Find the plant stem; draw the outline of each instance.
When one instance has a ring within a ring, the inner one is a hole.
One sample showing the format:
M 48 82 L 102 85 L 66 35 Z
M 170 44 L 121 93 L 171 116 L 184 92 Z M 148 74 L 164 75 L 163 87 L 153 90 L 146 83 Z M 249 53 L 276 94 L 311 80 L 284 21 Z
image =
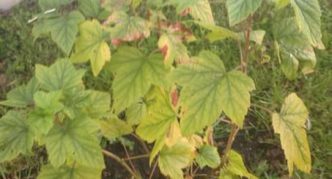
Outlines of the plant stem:
M 241 46 L 240 45 L 241 58 L 241 71 L 246 74 L 247 72 L 247 66 L 249 59 L 250 42 L 250 38 L 252 22 L 253 17 L 250 15 L 247 20 L 247 25 L 245 33 L 245 42 L 244 49 L 241 48 Z M 232 124 L 232 129 L 228 139 L 226 147 L 224 151 L 224 155 L 227 156 L 232 147 L 234 141 L 237 134 L 239 130 L 239 128 L 236 124 Z
M 147 158 L 151 155 L 148 154 L 141 154 L 143 155 L 139 155 L 126 158 L 122 159 L 126 161 L 127 160 L 134 160 L 138 159 Z
M 247 73 L 247 67 L 249 54 L 250 42 L 250 38 L 252 22 L 252 16 L 250 15 L 247 20 L 248 23 L 247 28 L 245 32 L 245 45 L 243 50 L 243 54 L 241 56 L 241 65 L 242 69 L 241 70 L 245 73 Z
M 123 166 L 133 177 L 137 178 L 137 174 L 131 169 L 125 161 L 116 155 L 106 150 L 102 150 L 102 153 L 107 156 L 113 159 Z
M 232 129 L 228 139 L 226 147 L 224 151 L 224 155 L 227 156 L 232 147 L 232 145 L 239 130 L 239 127 L 237 125 L 233 124 L 232 125 Z
M 153 176 L 157 166 L 157 161 L 155 161 L 154 165 L 150 174 L 149 179 L 152 179 Z
M 126 157 L 129 158 L 130 158 L 130 156 L 127 150 L 125 145 L 123 143 L 122 145 L 125 151 Z M 134 172 L 137 173 L 137 172 L 131 160 L 129 159 L 129 163 Z

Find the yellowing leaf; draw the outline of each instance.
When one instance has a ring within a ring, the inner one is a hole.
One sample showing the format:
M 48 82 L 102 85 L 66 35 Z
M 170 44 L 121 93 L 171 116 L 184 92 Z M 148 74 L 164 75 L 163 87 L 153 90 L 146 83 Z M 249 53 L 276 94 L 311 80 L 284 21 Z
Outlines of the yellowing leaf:
M 153 142 L 155 140 L 160 139 L 167 135 L 169 133 L 171 126 L 177 119 L 177 118 L 176 114 L 171 105 L 168 94 L 160 89 L 157 89 L 151 93 L 155 96 L 151 99 L 155 102 L 148 106 L 148 113 L 139 125 L 136 132 L 140 137 L 149 142 Z
M 186 46 L 181 42 L 181 37 L 173 33 L 165 33 L 159 38 L 158 45 L 159 49 L 164 53 L 164 61 L 166 65 L 171 66 L 175 60 L 180 62 L 183 61 L 187 61 L 189 58 Z
M 111 33 L 112 39 L 118 39 L 124 41 L 134 41 L 143 38 L 149 37 L 150 33 L 149 25 L 145 19 L 135 16 L 128 16 L 127 13 L 126 13 L 122 11 L 118 11 L 118 12 L 113 13 L 111 17 L 107 20 L 115 26 L 111 28 Z
M 325 49 L 324 45 L 321 40 L 322 36 L 321 29 L 320 31 L 321 21 L 320 19 L 321 15 L 321 11 L 318 0 L 290 0 L 292 6 L 295 12 L 296 18 L 300 29 L 307 37 L 310 43 L 315 47 L 321 49 Z
M 114 97 L 114 103 L 113 107 L 116 112 L 120 112 L 135 103 L 139 102 L 140 98 L 144 97 L 150 88 L 152 84 L 159 85 L 163 85 L 165 80 L 166 70 L 163 63 L 163 58 L 161 54 L 154 53 L 147 56 L 141 53 L 138 49 L 131 47 L 121 47 L 118 51 L 113 57 L 113 59 L 110 65 L 111 69 L 114 73 L 115 77 L 114 81 L 112 85 Z
M 242 128 L 244 117 L 250 105 L 250 94 L 249 92 L 255 89 L 254 82 L 246 75 L 238 71 L 234 71 L 226 72 L 223 62 L 219 58 L 219 57 L 208 51 L 202 51 L 199 56 L 194 58 L 192 62 L 188 64 L 179 65 L 172 75 L 172 79 L 180 85 L 183 86 L 180 96 L 180 102 L 182 106 L 183 113 L 183 117 L 180 122 L 182 132 L 186 135 L 192 134 L 215 122 L 220 115 L 222 111 L 235 123 Z
M 215 24 L 214 20 L 213 15 L 210 4 L 208 0 L 173 0 L 177 7 L 177 11 L 180 13 L 182 13 L 188 10 L 191 16 L 196 19 L 206 23 L 214 25 Z
M 205 28 L 211 31 L 212 32 L 208 33 L 206 37 L 212 42 L 219 40 L 223 40 L 229 38 L 231 38 L 237 40 L 241 37 L 237 34 L 237 33 L 230 30 L 226 28 L 220 26 L 208 24 L 204 22 L 196 22 L 196 23 Z
M 107 38 L 107 33 L 100 24 L 97 20 L 87 21 L 83 22 L 80 26 L 80 35 L 77 40 L 75 44 L 75 53 L 71 56 L 71 60 L 75 63 L 79 63 L 84 62 L 90 60 L 91 65 L 94 76 L 97 76 L 100 72 L 107 61 L 110 61 L 111 53 L 108 45 L 105 41 L 106 36 Z
M 245 166 L 242 158 L 241 155 L 236 152 L 232 150 L 231 150 L 228 155 L 228 163 L 225 168 L 223 168 L 220 174 L 219 179 L 229 179 L 234 178 L 234 174 L 236 176 L 246 177 L 250 179 L 257 179 L 257 177 L 248 172 L 248 171 Z
M 126 111 L 126 120 L 129 124 L 134 125 L 136 125 L 140 123 L 142 119 L 146 116 L 147 112 L 147 106 L 144 101 L 140 101 L 140 102 L 134 104 L 129 107 Z
M 192 162 L 194 154 L 194 147 L 185 139 L 183 139 L 171 147 L 164 146 L 164 147 L 160 152 L 160 154 L 158 160 L 158 165 L 160 170 L 164 175 L 169 176 L 173 179 L 179 179 L 183 178 L 183 174 L 182 169 L 186 167 Z
M 180 128 L 178 121 L 174 121 L 170 126 L 170 127 L 166 135 L 165 144 L 168 146 L 172 146 L 178 142 L 182 137 L 181 131 Z
M 287 6 L 290 2 L 290 0 L 274 0 L 277 8 L 280 9 Z
M 226 3 L 227 10 L 228 14 L 229 22 L 230 26 L 233 26 L 239 23 L 244 20 L 250 15 L 251 15 L 258 9 L 261 4 L 262 0 L 227 0 Z
M 154 159 L 160 151 L 164 147 L 165 143 L 165 137 L 161 137 L 161 138 L 156 140 L 155 142 L 152 150 L 149 157 L 149 164 L 151 165 Z
M 310 151 L 308 143 L 307 136 L 305 129 L 305 123 L 308 117 L 308 112 L 303 102 L 295 93 L 291 93 L 286 99 L 281 109 L 280 113 L 273 113 L 272 118 L 272 122 L 275 133 L 280 134 L 281 145 L 284 151 L 287 162 L 290 176 L 293 172 L 294 165 L 299 169 L 307 173 L 309 173 L 311 169 L 311 160 Z
M 109 119 L 100 121 L 100 126 L 102 134 L 106 137 L 111 140 L 113 140 L 124 135 L 130 134 L 133 130 L 131 126 L 124 121 L 116 117 L 118 116 L 113 116 Z

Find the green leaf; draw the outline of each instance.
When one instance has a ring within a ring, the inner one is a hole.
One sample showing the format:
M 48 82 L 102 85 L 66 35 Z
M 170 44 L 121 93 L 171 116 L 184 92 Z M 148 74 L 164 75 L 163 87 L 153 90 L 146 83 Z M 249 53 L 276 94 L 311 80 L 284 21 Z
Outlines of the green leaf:
M 62 96 L 62 95 L 61 91 L 57 91 L 51 92 L 48 93 L 39 91 L 39 92 L 35 93 L 34 97 L 36 108 L 30 113 L 29 114 L 29 124 L 34 132 L 34 133 L 39 134 L 47 134 L 49 130 L 53 127 L 53 122 L 55 113 L 56 113 L 63 109 L 63 104 L 59 101 Z
M 59 101 L 62 96 L 62 95 L 61 91 L 55 91 L 47 93 L 45 92 L 39 91 L 35 93 L 34 96 L 35 105 L 40 108 L 47 110 L 52 111 L 53 114 L 61 110 L 63 107 L 62 103 L 60 102 Z
M 17 157 L 20 153 L 25 154 L 30 153 L 33 145 L 33 141 L 34 137 L 25 118 L 26 118 L 25 113 L 18 111 L 8 111 L 0 120 L 0 162 L 9 161 Z
M 196 161 L 200 167 L 200 168 L 204 168 L 206 166 L 210 166 L 208 167 L 214 168 L 218 167 L 220 164 L 221 163 L 219 154 L 216 147 L 215 147 L 208 145 L 202 145 L 198 150 L 198 154 L 195 160 L 197 160 Z
M 39 175 L 36 179 L 100 179 L 102 170 L 101 168 L 97 168 L 82 166 L 75 164 L 71 165 L 73 166 L 62 166 L 58 168 L 56 168 L 51 165 L 47 165 L 43 166 Z
M 187 140 L 183 139 L 176 144 L 171 147 L 169 147 L 165 146 L 160 152 L 160 154 L 158 160 L 158 165 L 160 170 L 164 175 L 168 176 L 173 179 L 178 179 L 183 178 L 183 173 L 182 169 L 188 166 L 192 162 L 194 154 L 194 148 Z
M 129 16 L 126 12 L 122 11 L 119 11 L 112 14 L 111 18 L 107 19 L 114 24 L 114 27 L 110 28 L 111 32 L 112 39 L 118 39 L 122 41 L 128 41 L 128 42 L 137 40 L 142 38 L 146 38 L 150 36 L 150 31 L 149 26 L 150 26 L 146 20 L 140 17 L 136 16 Z
M 57 8 L 63 5 L 69 4 L 72 0 L 39 0 L 38 2 L 40 7 L 41 7 L 42 10 L 46 10 L 50 9 Z
M 52 127 L 53 127 L 55 116 L 46 110 L 39 108 L 37 108 L 35 109 L 29 113 L 28 117 L 29 125 L 34 134 L 38 137 L 44 134 L 47 134 Z
M 34 93 L 38 91 L 40 85 L 36 79 L 37 78 L 32 78 L 27 85 L 20 86 L 13 89 L 7 94 L 7 98 L 5 101 L 1 101 L 0 104 L 0 105 L 4 105 L 6 106 L 23 108 L 29 105 L 32 105 L 33 103 L 33 97 Z
M 140 101 L 140 102 L 134 104 L 129 107 L 128 108 L 126 111 L 126 120 L 129 124 L 134 125 L 136 125 L 140 123 L 142 119 L 146 116 L 147 112 L 147 107 L 144 101 Z
M 281 64 L 281 68 L 283 72 L 288 79 L 292 80 L 296 79 L 298 70 L 299 68 L 299 61 L 292 55 L 290 53 L 288 57 L 287 54 L 283 54 L 281 55 L 282 57 Z
M 316 63 L 316 58 L 314 50 L 308 42 L 307 38 L 300 30 L 296 25 L 296 22 L 294 18 L 288 18 L 279 22 L 274 25 L 274 36 L 277 42 L 276 44 L 276 48 L 278 55 L 279 60 L 284 67 L 284 72 L 289 79 L 293 79 L 294 77 L 295 64 L 300 62 L 298 60 L 307 65 L 302 68 L 303 73 L 307 73 L 313 70 Z M 285 64 L 288 64 L 287 70 L 285 70 Z M 292 69 L 292 71 L 288 70 Z
M 133 130 L 131 126 L 126 122 L 122 120 L 120 120 L 117 116 L 113 116 L 109 119 L 100 121 L 100 125 L 103 136 L 107 137 L 108 139 L 113 140 L 124 135 L 130 134 Z
M 82 70 L 76 70 L 74 67 L 68 59 L 59 59 L 61 60 L 57 60 L 54 64 L 49 67 L 48 67 L 41 65 L 36 65 L 35 75 L 38 80 L 40 83 L 42 88 L 49 91 L 54 91 L 63 90 L 65 91 L 82 85 L 82 80 L 80 79 L 84 76 L 84 71 Z
M 174 111 L 170 102 L 169 95 L 164 91 L 160 89 L 156 89 L 154 92 L 152 100 L 155 102 L 148 106 L 148 113 L 139 125 L 136 131 L 139 136 L 145 140 L 149 142 L 152 142 L 158 139 L 160 139 L 167 134 L 168 134 L 169 130 L 170 130 L 171 124 L 177 120 L 177 115 L 175 111 Z
M 110 109 L 111 103 L 111 98 L 110 94 L 105 92 L 95 91 L 90 90 L 86 92 L 89 94 L 87 99 L 84 102 L 84 106 L 82 106 L 83 111 L 82 112 L 82 113 L 86 113 L 89 117 L 94 119 L 98 119 L 105 116 Z
M 131 4 L 134 10 L 135 9 L 142 3 L 142 0 L 132 0 Z
M 214 54 L 208 51 L 202 51 L 191 63 L 180 65 L 174 72 L 172 77 L 179 85 L 183 86 L 180 97 L 180 102 L 184 113 L 181 122 L 181 127 L 183 134 L 188 135 L 192 134 L 200 130 L 216 121 L 222 111 L 235 123 L 239 126 L 242 127 L 245 116 L 250 105 L 250 93 L 248 93 L 256 88 L 251 78 L 238 71 L 234 71 L 226 72 L 223 62 Z
M 70 59 L 75 63 L 81 63 L 90 60 L 92 71 L 96 77 L 100 72 L 107 61 L 110 61 L 111 55 L 110 49 L 108 45 L 105 40 L 108 36 L 108 34 L 97 20 L 87 21 L 83 22 L 80 26 L 80 34 L 75 44 L 75 52 Z
M 321 15 L 321 11 L 320 6 L 318 0 L 290 0 L 291 4 L 294 10 L 298 25 L 300 29 L 307 37 L 310 43 L 315 47 L 321 49 L 325 49 L 324 45 L 321 40 L 322 36 L 321 30 L 320 29 L 321 25 L 321 21 L 320 19 Z
M 290 5 L 290 0 L 274 0 L 277 8 L 280 9 L 286 7 L 289 3 Z
M 208 33 L 206 37 L 207 37 L 209 41 L 213 42 L 219 40 L 223 40 L 229 38 L 237 40 L 241 37 L 237 34 L 237 33 L 230 30 L 226 28 L 219 26 L 208 24 L 207 24 L 203 22 L 195 22 L 199 25 L 211 31 L 212 32 Z
M 163 85 L 165 80 L 166 70 L 163 63 L 163 58 L 161 54 L 154 53 L 147 56 L 141 53 L 138 49 L 131 47 L 121 47 L 118 51 L 114 56 L 112 61 L 110 65 L 112 70 L 115 74 L 115 78 L 112 85 L 113 89 L 114 103 L 113 107 L 116 112 L 120 112 L 135 103 L 139 101 L 148 91 L 153 84 L 158 85 Z
M 311 167 L 311 159 L 310 150 L 305 129 L 305 124 L 308 117 L 308 112 L 303 102 L 295 93 L 291 93 L 286 99 L 281 109 L 280 113 L 273 113 L 272 118 L 272 122 L 275 133 L 280 134 L 281 145 L 284 151 L 287 161 L 290 176 L 293 172 L 294 165 L 299 169 L 307 173 L 310 173 Z
M 89 108 L 93 107 L 94 104 L 92 104 L 93 100 L 90 99 L 94 99 L 89 96 L 94 92 L 92 92 L 88 90 L 83 90 L 80 88 L 74 88 L 70 90 L 69 90 L 62 94 L 65 96 L 62 98 L 66 99 L 63 101 L 64 106 L 65 106 L 63 111 L 68 117 L 72 119 L 83 114 L 83 115 L 87 115 L 90 116 L 89 111 L 90 111 Z M 101 100 L 100 103 L 104 103 L 105 98 L 102 102 Z M 99 102 L 98 100 L 98 105 L 96 106 L 99 106 Z
M 151 165 L 153 161 L 158 154 L 163 148 L 165 144 L 165 137 L 160 137 L 162 138 L 158 139 L 155 141 L 149 157 L 149 164 Z
M 99 13 L 101 8 L 100 5 L 100 0 L 79 0 L 78 3 L 79 10 L 87 17 L 97 17 Z
M 231 150 L 228 155 L 228 162 L 227 166 L 223 169 L 219 177 L 219 179 L 233 178 L 232 175 L 237 175 L 242 177 L 246 177 L 250 179 L 257 179 L 257 177 L 248 172 L 248 171 L 245 166 L 242 158 L 241 155 L 236 152 L 232 150 Z
M 214 25 L 215 24 L 213 15 L 210 4 L 208 0 L 173 0 L 173 3 L 175 3 L 177 7 L 177 9 L 176 7 L 178 13 L 181 13 L 187 10 L 189 10 L 190 15 L 195 19 L 199 20 L 207 24 L 208 24 Z
M 227 10 L 228 14 L 229 22 L 230 26 L 233 26 L 239 23 L 244 20 L 249 16 L 253 14 L 260 6 L 262 2 L 262 0 L 227 0 L 226 3 Z
M 98 140 L 95 133 L 95 124 L 92 120 L 80 117 L 75 119 L 69 120 L 65 120 L 62 124 L 58 124 L 53 127 L 49 132 L 45 138 L 46 144 L 46 148 L 49 155 L 49 160 L 53 166 L 58 167 L 62 165 L 67 161 L 73 160 L 79 164 L 92 167 L 103 168 L 104 166 L 103 156 L 101 152 L 101 148 Z
M 165 33 L 161 35 L 158 42 L 158 46 L 164 54 L 164 61 L 167 66 L 171 66 L 175 60 L 180 62 L 188 60 L 189 58 L 186 46 L 182 43 L 182 41 L 181 36 L 177 35 L 174 33 Z
M 33 33 L 36 39 L 37 38 L 41 35 L 45 33 L 51 33 L 52 40 L 57 44 L 66 55 L 68 55 L 71 51 L 74 44 L 75 39 L 78 32 L 78 24 L 82 22 L 84 20 L 84 16 L 79 12 L 77 11 L 73 11 L 67 15 L 57 16 L 54 18 L 44 19 L 43 18 L 41 22 L 37 22 L 40 24 L 34 26 Z M 41 29 L 36 29 L 39 28 Z

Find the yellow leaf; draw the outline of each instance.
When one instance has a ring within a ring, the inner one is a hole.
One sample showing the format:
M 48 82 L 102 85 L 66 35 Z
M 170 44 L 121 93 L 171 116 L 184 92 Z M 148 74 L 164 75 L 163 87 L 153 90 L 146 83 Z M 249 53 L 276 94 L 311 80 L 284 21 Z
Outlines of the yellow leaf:
M 305 128 L 305 123 L 308 117 L 308 112 L 304 104 L 300 98 L 294 93 L 292 93 L 286 98 L 284 103 L 281 109 L 280 113 L 273 113 L 272 118 L 273 126 L 275 133 L 280 134 L 281 145 L 284 151 L 287 161 L 290 176 L 291 174 L 292 176 L 294 165 L 304 172 L 309 173 L 311 169 L 311 160 L 310 151 L 307 139 Z
M 174 121 L 171 125 L 169 130 L 166 136 L 165 144 L 170 147 L 177 143 L 180 138 L 182 137 L 180 128 L 179 123 L 178 121 Z

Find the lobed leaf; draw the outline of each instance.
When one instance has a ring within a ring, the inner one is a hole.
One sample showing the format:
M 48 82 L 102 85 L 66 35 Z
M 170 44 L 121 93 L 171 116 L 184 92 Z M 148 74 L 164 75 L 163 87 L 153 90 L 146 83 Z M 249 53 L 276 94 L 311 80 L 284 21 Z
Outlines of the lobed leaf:
M 34 93 L 37 92 L 40 86 L 36 78 L 32 78 L 28 83 L 27 85 L 23 85 L 15 88 L 13 89 L 8 93 L 7 94 L 7 98 L 5 101 L 1 101 L 0 104 L 0 105 L 4 105 L 6 106 L 23 108 L 27 106 L 31 105 L 34 103 L 33 98 Z
M 148 91 L 152 85 L 163 85 L 165 82 L 166 69 L 163 63 L 161 54 L 154 53 L 147 56 L 143 55 L 138 49 L 131 47 L 121 47 L 116 54 L 115 54 L 111 63 L 111 70 L 115 73 L 115 78 L 112 86 L 113 90 L 114 102 L 113 108 L 114 108 L 116 112 L 120 112 L 135 103 L 139 101 Z
M 167 66 L 171 66 L 174 62 L 175 61 L 184 62 L 182 61 L 187 61 L 189 58 L 186 46 L 182 43 L 181 38 L 181 37 L 173 33 L 165 33 L 161 35 L 158 42 L 158 46 L 164 54 L 164 62 Z
M 255 89 L 254 82 L 246 75 L 238 71 L 234 71 L 226 72 L 223 62 L 219 58 L 219 57 L 208 51 L 204 51 L 189 64 L 185 64 L 181 65 L 173 72 L 172 77 L 179 85 L 183 86 L 181 93 L 180 99 L 183 109 L 183 117 L 180 124 L 182 131 L 185 135 L 189 135 L 200 130 L 216 121 L 223 110 L 226 115 L 230 117 L 233 122 L 242 128 L 244 117 L 250 105 L 250 94 L 249 92 Z
M 73 11 L 69 13 L 69 14 L 61 16 L 56 16 L 52 18 L 43 19 L 36 24 L 33 29 L 33 35 L 37 38 L 41 35 L 50 33 L 53 41 L 58 45 L 63 52 L 67 55 L 71 52 L 77 35 L 78 33 L 78 26 L 83 20 L 84 22 L 84 16 L 78 11 Z
M 108 34 L 97 20 L 87 21 L 83 22 L 80 26 L 80 35 L 76 41 L 75 46 L 75 53 L 71 56 L 71 60 L 75 63 L 81 63 L 90 60 L 92 71 L 94 76 L 97 76 L 100 72 L 107 61 L 110 61 L 111 57 L 111 52 L 108 45 L 105 40 Z
M 169 178 L 174 178 L 178 179 L 183 178 L 183 173 L 182 169 L 186 167 L 192 162 L 194 154 L 194 148 L 187 140 L 183 139 L 179 140 L 177 144 L 176 144 L 171 147 L 164 146 L 164 147 L 160 152 L 160 154 L 158 160 L 158 165 L 160 170 L 164 175 L 169 176 L 171 177 Z
M 126 14 L 126 13 L 122 11 L 118 11 L 113 14 L 112 15 L 108 20 L 109 21 L 115 26 L 110 29 L 112 37 L 112 39 L 117 39 L 123 41 L 133 41 L 138 40 L 142 38 L 146 38 L 150 36 L 150 31 L 148 22 L 144 19 L 140 17 L 136 16 L 130 16 Z
M 170 134 L 170 130 L 172 123 L 176 122 L 177 120 L 177 115 L 175 111 L 174 111 L 170 102 L 169 96 L 166 92 L 161 90 L 162 89 L 155 89 L 157 90 L 153 91 L 154 95 L 153 100 L 154 102 L 148 106 L 148 113 L 143 119 L 139 125 L 136 132 L 140 137 L 149 142 L 152 142 L 156 140 L 161 139 L 165 136 Z
M 34 136 L 30 127 L 28 123 L 25 119 L 26 117 L 24 113 L 20 111 L 8 111 L 0 120 L 0 162 L 9 161 L 16 157 L 20 154 L 26 154 L 30 153 L 33 145 Z
M 84 74 L 84 71 L 80 70 L 76 70 L 74 66 L 72 65 L 68 59 L 59 59 L 61 60 L 57 60 L 54 64 L 49 67 L 48 67 L 41 65 L 36 64 L 35 75 L 37 79 L 41 85 L 42 88 L 49 91 L 55 91 L 62 90 L 66 91 L 77 87 L 82 85 L 82 80 L 81 80 Z
M 74 163 L 72 166 L 62 166 L 58 168 L 56 168 L 51 165 L 47 165 L 43 166 L 40 173 L 37 178 L 38 179 L 97 179 L 101 178 L 101 173 L 102 169 L 98 168 L 82 166 L 78 165 Z
M 182 13 L 188 11 L 189 11 L 190 15 L 195 19 L 204 22 L 204 23 L 213 25 L 215 24 L 213 15 L 210 4 L 208 0 L 174 0 L 172 1 L 174 2 L 170 1 L 176 5 L 176 8 L 178 13 Z
M 287 161 L 290 176 L 293 172 L 294 165 L 299 169 L 307 173 L 309 173 L 311 169 L 311 159 L 310 150 L 305 129 L 305 124 L 308 117 L 308 112 L 303 102 L 295 93 L 291 93 L 286 99 L 281 109 L 280 113 L 273 113 L 272 118 L 272 122 L 275 133 L 280 134 L 281 145 L 284 151 Z
M 116 116 L 112 116 L 112 117 L 106 120 L 102 120 L 99 122 L 100 124 L 101 131 L 103 135 L 104 136 L 111 140 L 113 140 L 124 135 L 130 134 L 133 130 L 131 126 L 125 121 L 121 120 Z
M 221 162 L 217 148 L 209 145 L 202 145 L 198 150 L 198 154 L 195 159 L 198 164 L 201 167 L 199 168 L 203 168 L 206 166 L 208 166 L 212 168 L 215 168 L 219 166 Z
M 244 20 L 249 16 L 253 14 L 260 6 L 262 2 L 262 0 L 227 0 L 226 3 L 226 4 L 228 15 L 229 22 L 230 26 L 233 26 L 239 23 Z
M 66 120 L 61 124 L 55 125 L 49 132 L 45 138 L 46 143 L 46 147 L 49 157 L 51 164 L 55 167 L 59 167 L 67 161 L 72 159 L 76 162 L 81 165 L 92 167 L 103 168 L 104 166 L 103 155 L 102 155 L 98 140 L 94 133 L 95 131 L 95 125 L 90 119 L 82 118 L 83 117 L 70 120 Z
M 324 49 L 325 48 L 321 40 L 322 36 L 321 29 L 320 31 L 321 21 L 320 19 L 321 15 L 321 11 L 320 6 L 318 0 L 290 0 L 290 2 L 295 12 L 295 16 L 297 20 L 298 25 L 300 29 L 306 36 L 311 44 L 315 47 L 320 49 Z

